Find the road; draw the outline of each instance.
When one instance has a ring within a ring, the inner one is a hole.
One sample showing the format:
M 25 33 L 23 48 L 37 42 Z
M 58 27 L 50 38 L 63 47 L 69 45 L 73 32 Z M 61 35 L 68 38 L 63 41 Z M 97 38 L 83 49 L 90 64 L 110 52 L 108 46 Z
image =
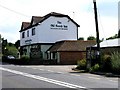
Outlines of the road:
M 2 88 L 34 88 L 38 89 L 43 88 L 60 88 L 64 90 L 65 88 L 69 89 L 67 88 L 72 89 L 72 88 L 76 90 L 94 90 L 99 89 L 105 90 L 103 89 L 108 88 L 107 90 L 118 90 L 118 78 L 105 77 L 103 76 L 86 73 L 80 73 L 72 71 L 71 68 L 75 66 L 58 65 L 54 66 L 45 65 L 47 66 L 42 65 L 36 66 L 28 66 L 10 65 L 1 65 L 0 70 L 2 73 L 0 77 L 1 80 L 2 78 Z

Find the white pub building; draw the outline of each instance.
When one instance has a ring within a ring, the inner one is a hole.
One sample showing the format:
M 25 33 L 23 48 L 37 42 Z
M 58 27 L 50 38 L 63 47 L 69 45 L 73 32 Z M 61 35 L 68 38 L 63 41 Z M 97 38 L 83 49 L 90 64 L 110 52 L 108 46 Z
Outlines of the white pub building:
M 57 42 L 59 41 L 68 40 L 77 40 L 78 38 L 78 29 L 79 25 L 72 19 L 67 15 L 62 14 L 53 12 L 42 17 L 38 16 L 32 16 L 31 22 L 22 22 L 22 24 L 20 32 L 20 43 L 21 51 L 21 55 L 26 55 L 30 56 L 30 58 L 42 59 L 45 60 L 50 58 L 49 56 L 49 52 L 47 50 L 53 45 Z

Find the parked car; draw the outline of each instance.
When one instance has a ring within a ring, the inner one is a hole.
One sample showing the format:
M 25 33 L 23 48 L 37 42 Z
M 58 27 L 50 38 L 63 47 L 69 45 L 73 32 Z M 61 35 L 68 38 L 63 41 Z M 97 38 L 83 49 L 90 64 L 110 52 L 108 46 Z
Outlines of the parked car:
M 9 55 L 8 54 L 7 59 L 15 59 L 15 57 L 11 55 Z

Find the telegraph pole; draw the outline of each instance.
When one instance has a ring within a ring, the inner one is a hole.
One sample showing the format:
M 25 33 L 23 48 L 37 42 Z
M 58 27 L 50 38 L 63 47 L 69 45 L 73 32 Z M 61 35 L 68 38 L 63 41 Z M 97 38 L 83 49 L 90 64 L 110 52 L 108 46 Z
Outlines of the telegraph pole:
M 99 61 L 100 57 L 100 46 L 99 33 L 98 22 L 97 9 L 96 0 L 93 0 L 94 6 L 95 19 L 96 29 L 96 36 L 97 48 L 97 58 Z

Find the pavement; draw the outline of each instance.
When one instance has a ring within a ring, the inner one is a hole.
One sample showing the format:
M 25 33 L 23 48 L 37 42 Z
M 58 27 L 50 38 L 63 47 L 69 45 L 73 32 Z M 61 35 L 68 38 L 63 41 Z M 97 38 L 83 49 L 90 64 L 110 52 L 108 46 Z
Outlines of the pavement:
M 119 74 L 115 74 L 110 72 L 90 72 L 89 73 L 93 74 L 100 75 L 108 77 L 116 77 L 120 78 L 120 75 Z M 77 68 L 72 68 L 72 70 L 80 73 L 85 73 L 89 71 L 75 69 Z

